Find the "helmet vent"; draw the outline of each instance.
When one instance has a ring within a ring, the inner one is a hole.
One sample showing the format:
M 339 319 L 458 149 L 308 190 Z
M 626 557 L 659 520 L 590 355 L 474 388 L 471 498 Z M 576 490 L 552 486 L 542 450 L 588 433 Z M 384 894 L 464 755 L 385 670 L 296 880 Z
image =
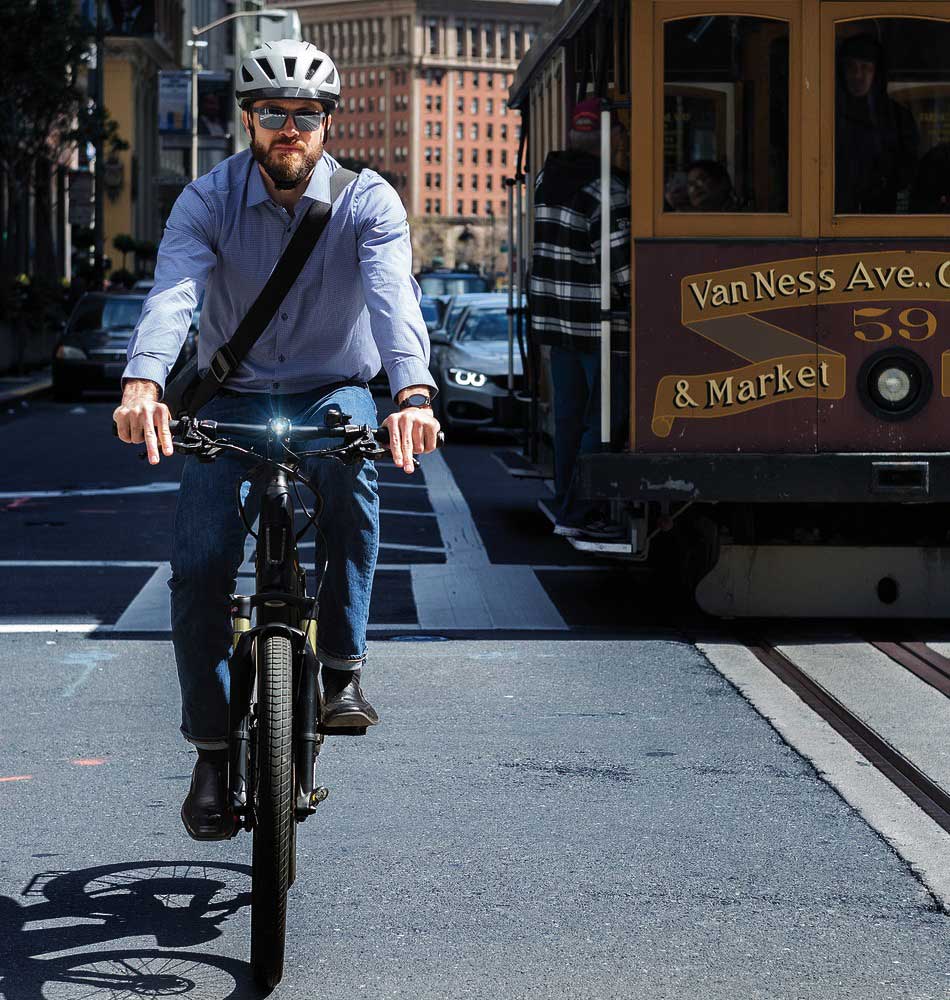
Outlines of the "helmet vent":
M 305 76 L 305 80 L 309 80 L 312 79 L 319 69 L 322 61 L 318 59 L 314 59 Z
M 253 82 L 253 77 L 245 66 L 242 66 L 242 78 L 243 82 L 248 83 Z
M 331 87 L 336 85 L 337 79 L 337 71 L 335 66 L 330 75 L 326 81 L 325 80 L 325 85 Z
M 269 80 L 274 81 L 277 79 L 269 61 L 265 58 L 257 58 L 256 61 L 261 69 Z
M 288 57 L 284 59 L 286 76 L 290 79 L 294 78 L 296 63 L 296 57 Z

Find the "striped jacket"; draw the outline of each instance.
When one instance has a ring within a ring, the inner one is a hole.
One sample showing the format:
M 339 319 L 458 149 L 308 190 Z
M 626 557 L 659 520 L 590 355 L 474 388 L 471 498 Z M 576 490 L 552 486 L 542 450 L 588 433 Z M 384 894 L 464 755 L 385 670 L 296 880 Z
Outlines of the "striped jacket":
M 600 350 L 600 257 L 601 195 L 599 159 L 584 153 L 570 151 L 549 153 L 536 184 L 534 243 L 529 289 L 532 330 L 541 343 L 588 351 Z M 623 178 L 614 172 L 611 187 L 611 220 L 612 350 L 629 350 L 630 246 L 630 205 L 628 188 Z

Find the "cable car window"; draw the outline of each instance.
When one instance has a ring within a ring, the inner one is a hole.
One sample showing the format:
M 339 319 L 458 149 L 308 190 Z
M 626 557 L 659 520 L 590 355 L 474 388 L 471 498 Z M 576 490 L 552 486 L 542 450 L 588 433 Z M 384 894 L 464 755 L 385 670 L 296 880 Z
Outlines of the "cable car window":
M 787 21 L 748 16 L 722 15 L 673 20 L 665 23 L 663 190 L 663 212 L 729 212 L 788 213 L 789 176 L 789 26 Z
M 920 18 L 877 18 L 838 22 L 835 27 L 836 82 L 835 97 L 835 211 L 839 214 L 926 214 L 950 212 L 950 61 L 950 23 Z

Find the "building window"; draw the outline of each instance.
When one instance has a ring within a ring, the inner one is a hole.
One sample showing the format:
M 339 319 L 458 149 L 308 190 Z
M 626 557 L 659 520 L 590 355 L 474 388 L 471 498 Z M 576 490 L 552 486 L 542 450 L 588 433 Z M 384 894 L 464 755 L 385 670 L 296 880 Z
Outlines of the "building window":
M 373 88 L 375 85 L 375 77 L 376 75 L 374 70 L 369 71 L 369 85 Z
M 486 139 L 493 139 L 493 124 L 490 122 L 486 124 Z
M 385 96 L 379 96 L 377 106 L 379 112 L 385 112 L 386 108 L 386 100 Z
M 432 175 L 430 171 L 425 174 L 425 186 L 428 190 L 432 188 Z
M 479 102 L 477 97 L 473 97 L 471 103 L 471 114 L 476 115 L 479 113 Z
M 358 100 L 358 108 L 359 112 L 363 112 L 366 110 L 365 103 L 365 98 L 361 96 Z
M 424 152 L 425 162 L 430 164 L 432 161 L 432 147 L 426 147 Z
M 456 162 L 461 165 L 464 161 L 464 152 L 462 148 L 457 148 L 456 153 Z
M 456 188 L 460 191 L 464 190 L 464 177 L 461 173 L 456 176 Z
M 487 115 L 492 115 L 494 112 L 494 102 L 492 98 L 487 98 L 485 110 Z
M 464 216 L 464 204 L 462 200 L 457 200 L 457 216 Z
M 465 46 L 464 37 L 465 29 L 463 24 L 457 24 L 456 29 L 456 55 L 458 59 L 464 57 L 465 51 L 464 53 Z
M 512 57 L 515 59 L 520 59 L 522 52 L 522 29 L 516 28 L 513 33 L 513 50 Z
M 471 161 L 473 165 L 478 165 L 478 149 L 473 147 L 472 152 Z
M 478 174 L 471 174 L 471 191 L 478 191 Z
M 489 216 L 493 216 L 494 215 L 492 203 L 491 201 L 485 201 L 485 214 Z
M 507 108 L 507 99 L 503 98 L 501 101 L 501 112 L 502 116 L 507 115 L 508 106 Z
M 442 111 L 442 99 L 441 95 L 436 95 L 435 100 L 435 109 L 438 113 Z
M 469 28 L 471 55 L 475 58 L 479 58 L 481 54 L 480 39 L 480 30 L 477 26 Z
M 462 113 L 464 112 L 464 96 L 458 96 L 456 102 L 456 108 L 457 112 Z
M 473 123 L 471 127 L 471 138 L 473 141 L 477 141 L 479 137 L 479 130 L 478 123 Z
M 366 127 L 364 122 L 360 122 L 358 128 L 358 136 L 361 138 L 365 138 L 366 134 Z
M 510 37 L 507 25 L 503 25 L 501 31 L 500 47 L 501 49 L 500 55 L 502 59 L 507 60 L 511 57 L 510 50 Z
M 472 215 L 478 215 L 478 205 L 477 200 L 473 199 L 471 203 Z
M 465 80 L 465 75 L 463 71 L 458 71 L 456 75 L 456 84 L 460 87 L 464 86 Z
M 431 214 L 432 210 L 432 199 L 426 199 L 425 204 L 425 210 L 426 214 Z
M 458 123 L 456 126 L 456 139 L 461 141 L 464 137 L 464 127 L 462 123 Z
M 380 70 L 378 74 L 378 82 L 380 86 L 384 85 L 386 78 L 386 74 L 384 70 Z
M 493 161 L 493 148 L 486 148 L 486 165 L 492 165 Z
M 365 84 L 366 76 L 365 71 L 359 71 L 359 86 L 363 87 Z
M 491 59 L 495 58 L 495 33 L 494 26 L 490 26 L 486 29 L 485 40 L 485 57 Z
M 508 140 L 508 129 L 507 124 L 503 123 L 500 127 L 500 136 L 501 140 Z
M 494 85 L 494 73 L 488 73 L 486 77 L 486 85 L 488 89 L 493 89 Z
M 426 138 L 432 138 L 432 121 L 426 121 L 424 128 L 424 133 Z
M 441 173 L 435 173 L 434 176 L 434 187 L 437 189 L 441 189 L 442 185 L 441 183 L 442 177 Z
M 434 133 L 435 137 L 442 138 L 442 125 L 441 121 L 436 121 L 434 124 Z
M 430 94 L 426 95 L 425 102 L 425 108 L 427 112 L 431 112 L 433 109 L 433 96 Z
M 379 122 L 377 127 L 378 135 L 381 137 L 385 135 L 385 122 Z
M 508 153 L 507 149 L 502 149 L 500 153 L 501 161 L 501 166 L 507 166 L 508 162 Z
M 493 191 L 493 176 L 490 174 L 488 174 L 485 179 L 485 187 L 486 191 Z
M 442 212 L 442 206 L 441 199 L 437 198 L 435 201 L 435 213 L 441 216 Z
M 434 158 L 436 163 L 442 163 L 442 151 L 441 147 L 436 147 L 434 150 Z
M 438 23 L 434 20 L 429 22 L 428 31 L 428 54 L 436 56 L 439 52 L 439 36 Z

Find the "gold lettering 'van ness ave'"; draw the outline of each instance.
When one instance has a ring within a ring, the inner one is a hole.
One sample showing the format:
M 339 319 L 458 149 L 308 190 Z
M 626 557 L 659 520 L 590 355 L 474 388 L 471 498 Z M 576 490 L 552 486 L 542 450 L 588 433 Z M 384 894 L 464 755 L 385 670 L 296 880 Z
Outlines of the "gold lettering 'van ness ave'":
M 879 252 L 790 259 L 683 277 L 681 284 L 681 317 L 683 326 L 748 363 L 746 367 L 724 372 L 665 375 L 658 380 L 651 428 L 656 437 L 669 437 L 675 420 L 722 417 L 794 399 L 842 399 L 847 389 L 845 355 L 759 317 L 769 311 L 826 304 L 919 303 L 899 313 L 899 335 L 909 342 L 933 336 L 933 315 L 919 305 L 921 299 L 950 301 L 950 261 L 944 253 L 916 252 Z M 893 328 L 881 319 L 888 310 L 865 307 L 854 309 L 855 337 L 866 342 L 885 338 Z M 943 354 L 944 388 L 950 390 L 950 349 Z

